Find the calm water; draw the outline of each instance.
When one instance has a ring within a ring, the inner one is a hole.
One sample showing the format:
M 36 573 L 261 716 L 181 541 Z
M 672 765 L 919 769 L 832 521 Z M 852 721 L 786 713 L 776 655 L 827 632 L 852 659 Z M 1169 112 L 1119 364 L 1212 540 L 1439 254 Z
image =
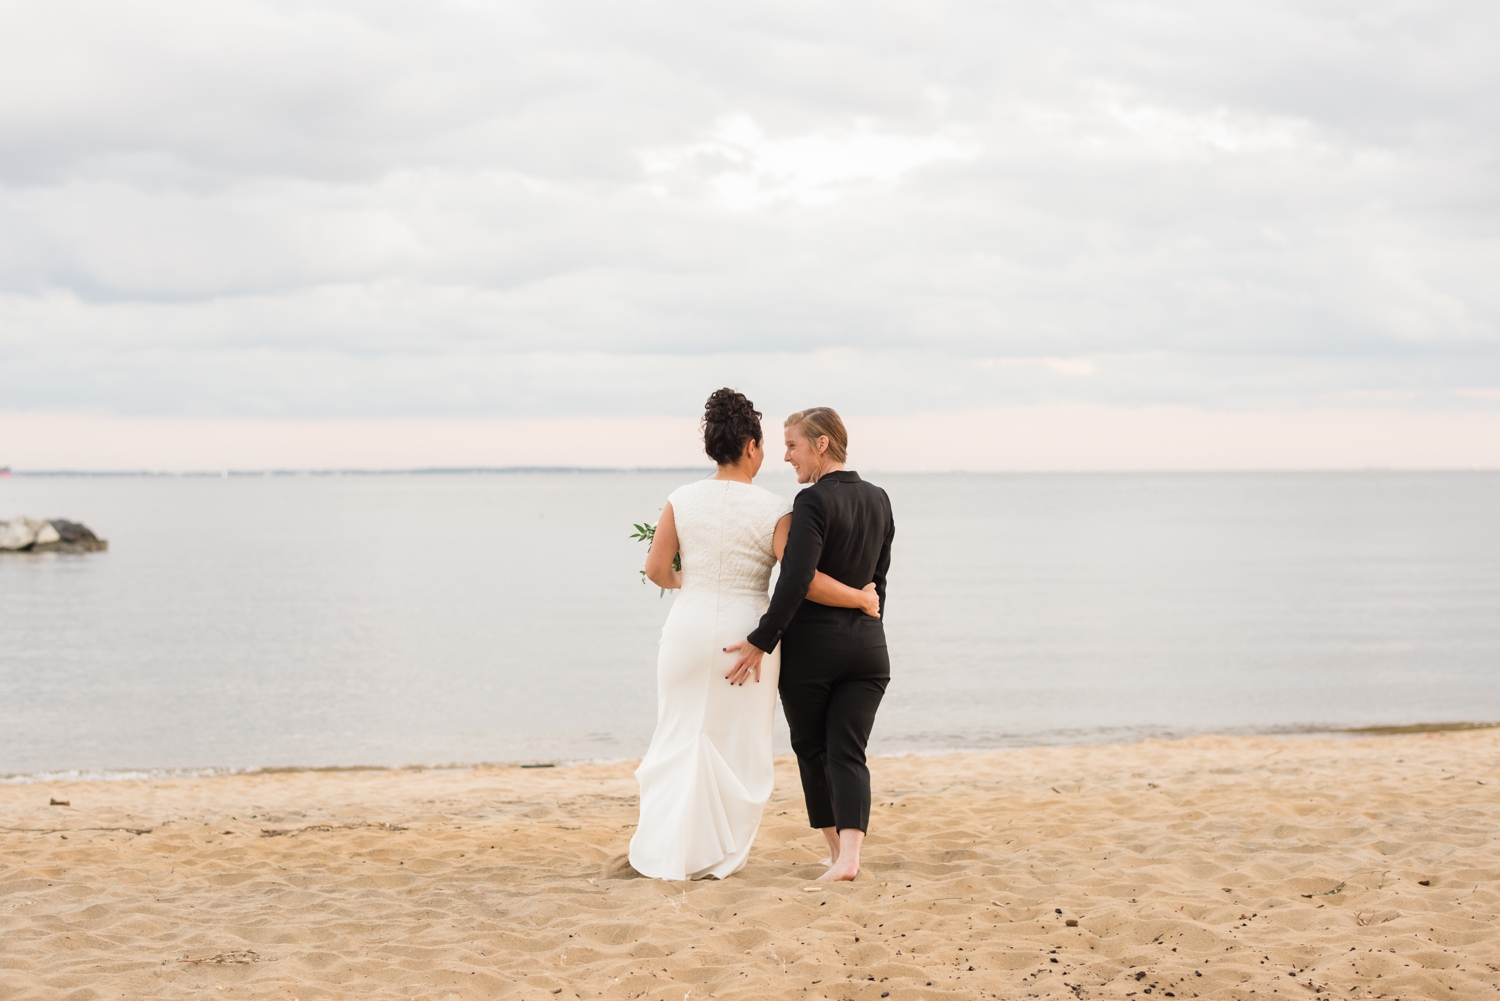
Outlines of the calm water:
M 639 756 L 653 727 L 655 641 L 672 599 L 638 582 L 643 546 L 626 538 L 630 522 L 650 518 L 686 473 L 537 474 L 160 478 L 14 478 L 0 481 L 0 514 L 81 519 L 112 542 L 108 554 L 0 557 L 0 775 L 64 770 L 466 762 Z M 898 526 L 887 621 L 895 676 L 873 738 L 875 751 L 1111 740 L 1206 731 L 1259 731 L 1500 718 L 1500 474 L 1366 474 L 1310 475 L 889 475 L 874 478 L 891 492 Z M 790 496 L 790 478 L 765 477 L 764 485 Z

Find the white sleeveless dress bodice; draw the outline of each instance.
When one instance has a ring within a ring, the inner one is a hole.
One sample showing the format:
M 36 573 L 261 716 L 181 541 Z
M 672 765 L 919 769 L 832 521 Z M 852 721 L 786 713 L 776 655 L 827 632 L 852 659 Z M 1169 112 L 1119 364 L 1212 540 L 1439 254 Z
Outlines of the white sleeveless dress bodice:
M 682 584 L 663 629 L 658 660 L 658 723 L 649 748 L 636 773 L 640 786 L 640 818 L 630 845 L 630 865 L 643 875 L 666 879 L 723 878 L 744 867 L 774 782 L 771 743 L 779 666 L 779 650 L 763 658 L 760 680 L 734 687 L 724 677 L 736 658 L 722 647 L 744 638 L 767 608 L 769 580 L 775 561 L 772 545 L 776 523 L 791 510 L 791 503 L 757 486 L 730 481 L 700 480 L 670 494 L 682 563 Z

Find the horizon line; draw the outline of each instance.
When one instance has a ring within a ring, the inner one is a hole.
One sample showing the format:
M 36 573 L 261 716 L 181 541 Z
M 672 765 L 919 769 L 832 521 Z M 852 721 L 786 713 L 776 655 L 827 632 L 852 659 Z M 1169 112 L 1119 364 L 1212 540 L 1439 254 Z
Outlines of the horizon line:
M 81 469 L 29 470 L 0 467 L 0 471 L 14 477 L 165 477 L 222 478 L 238 477 L 310 476 L 460 475 L 517 474 L 549 473 L 554 474 L 655 472 L 701 472 L 706 467 L 600 467 L 578 466 L 459 466 L 370 469 L 366 468 L 295 468 L 151 470 L 93 470 Z
M 0 466 L 0 477 L 27 478 L 254 478 L 310 476 L 371 476 L 584 474 L 665 473 L 705 473 L 711 466 L 554 466 L 522 465 L 391 468 L 295 468 L 158 470 L 16 469 Z M 871 469 L 877 475 L 1198 475 L 1303 474 L 1314 475 L 1392 473 L 1418 474 L 1497 473 L 1500 467 L 1483 466 L 1417 467 L 1370 465 L 1357 467 L 1296 468 L 1292 467 L 1248 467 L 1212 469 L 1163 467 L 1155 468 L 997 469 Z

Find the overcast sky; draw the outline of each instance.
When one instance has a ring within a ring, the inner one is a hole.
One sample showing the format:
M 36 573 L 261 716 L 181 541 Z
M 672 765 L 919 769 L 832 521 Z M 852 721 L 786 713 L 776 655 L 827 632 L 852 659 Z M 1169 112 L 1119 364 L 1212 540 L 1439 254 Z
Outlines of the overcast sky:
M 50 2 L 0 5 L 0 411 L 195 418 L 524 418 L 695 413 L 708 390 L 725 383 L 749 390 L 768 411 L 823 402 L 872 417 L 1025 405 L 1177 406 L 1222 411 L 1389 408 L 1493 415 L 1500 407 L 1500 5 L 1392 0 L 1011 3 L 357 2 Z

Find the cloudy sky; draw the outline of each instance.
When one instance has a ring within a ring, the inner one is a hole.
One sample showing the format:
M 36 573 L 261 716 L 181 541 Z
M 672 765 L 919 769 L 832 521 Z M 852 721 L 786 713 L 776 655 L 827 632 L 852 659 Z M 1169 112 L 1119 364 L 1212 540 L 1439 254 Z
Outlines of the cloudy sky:
M 769 414 L 823 402 L 884 428 L 977 426 L 1019 412 L 1202 422 L 1372 421 L 1368 428 L 1445 428 L 1474 452 L 1500 429 L 1500 79 L 1494 56 L 1500 6 L 1476 2 L 1244 0 L 1041 3 L 572 2 L 69 2 L 0 4 L 0 422 L 20 456 L 16 429 L 94 428 L 415 427 L 626 427 L 696 412 L 708 390 L 726 383 L 749 391 Z

